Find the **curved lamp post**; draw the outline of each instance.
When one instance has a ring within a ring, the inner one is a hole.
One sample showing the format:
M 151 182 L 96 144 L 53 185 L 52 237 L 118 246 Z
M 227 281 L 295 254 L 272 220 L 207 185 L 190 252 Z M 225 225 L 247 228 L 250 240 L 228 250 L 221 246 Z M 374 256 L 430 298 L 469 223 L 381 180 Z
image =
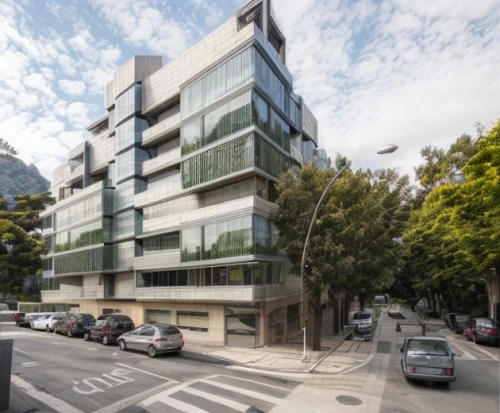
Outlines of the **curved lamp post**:
M 301 269 L 301 283 L 302 305 L 303 321 L 304 325 L 303 329 L 304 333 L 304 345 L 303 360 L 305 360 L 306 354 L 306 340 L 305 319 L 304 296 L 304 267 L 307 250 L 308 245 L 313 226 L 316 219 L 319 208 L 322 203 L 325 196 L 329 189 L 335 181 L 349 164 L 345 164 L 335 175 L 328 184 L 323 192 L 317 205 L 314 211 L 313 215 L 308 231 L 304 246 L 302 257 L 300 271 Z M 395 152 L 398 148 L 398 146 L 390 144 L 382 147 L 377 150 L 377 154 L 387 154 Z

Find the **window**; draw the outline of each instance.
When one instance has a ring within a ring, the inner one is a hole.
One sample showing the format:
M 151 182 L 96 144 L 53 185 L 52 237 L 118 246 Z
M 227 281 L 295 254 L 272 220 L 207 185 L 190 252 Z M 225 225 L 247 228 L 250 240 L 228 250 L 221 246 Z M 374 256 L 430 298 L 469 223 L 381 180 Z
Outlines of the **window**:
M 142 329 L 140 333 L 141 336 L 154 336 L 155 334 L 155 329 L 151 327 L 146 327 Z
M 202 146 L 202 118 L 199 118 L 184 126 L 181 131 L 181 156 L 183 156 L 194 151 L 198 149 Z
M 175 232 L 173 233 L 163 234 L 155 237 L 149 238 L 144 239 L 144 251 L 159 251 L 164 250 L 179 249 L 179 232 Z
M 202 250 L 201 246 L 202 238 L 202 228 L 192 228 L 190 229 L 182 230 L 181 245 L 181 261 L 184 262 L 193 261 L 197 261 L 202 259 Z
M 227 267 L 216 267 L 214 268 L 213 269 L 213 285 L 216 286 L 223 286 L 227 285 Z
M 240 266 L 232 266 L 234 267 L 229 267 L 229 285 L 241 285 L 242 283 L 242 270 Z
M 206 225 L 204 232 L 204 246 L 205 250 L 203 255 L 203 259 L 214 259 L 226 257 L 242 256 L 252 254 L 252 227 L 251 216 L 247 216 L 217 223 Z
M 180 329 L 190 330 L 191 331 L 208 332 L 209 321 L 208 312 L 184 311 L 177 311 L 177 327 Z
M 145 317 L 146 323 L 162 323 L 169 324 L 171 321 L 171 312 L 168 310 L 158 310 L 155 309 L 151 310 L 145 310 Z

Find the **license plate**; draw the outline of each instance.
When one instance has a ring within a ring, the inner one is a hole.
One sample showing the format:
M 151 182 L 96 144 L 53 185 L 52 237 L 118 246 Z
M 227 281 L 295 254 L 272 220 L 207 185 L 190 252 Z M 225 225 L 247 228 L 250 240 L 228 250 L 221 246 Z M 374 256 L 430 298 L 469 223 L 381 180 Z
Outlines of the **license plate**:
M 439 368 L 433 368 L 419 367 L 416 369 L 416 373 L 424 374 L 437 375 L 443 374 L 443 370 Z

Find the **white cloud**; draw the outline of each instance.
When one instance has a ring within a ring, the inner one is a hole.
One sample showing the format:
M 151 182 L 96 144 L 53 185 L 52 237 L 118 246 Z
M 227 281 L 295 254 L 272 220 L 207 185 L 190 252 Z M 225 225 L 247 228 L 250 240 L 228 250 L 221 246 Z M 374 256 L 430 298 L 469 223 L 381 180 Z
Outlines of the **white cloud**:
M 143 1 L 136 1 L 130 0 L 110 3 L 104 0 L 94 0 L 92 3 L 97 10 L 109 21 L 114 29 L 118 29 L 119 33 L 124 36 L 127 41 L 136 46 L 145 46 L 155 53 L 167 56 L 170 59 L 175 57 L 185 50 L 191 39 L 190 31 L 176 20 L 174 15 L 167 19 L 159 10 L 152 7 L 147 3 Z
M 295 87 L 319 119 L 320 141 L 333 158 L 338 151 L 353 160 L 358 167 L 400 167 L 413 178 L 413 167 L 420 163 L 419 150 L 428 144 L 446 149 L 463 132 L 474 134 L 473 122 L 480 121 L 488 127 L 500 116 L 496 99 L 500 91 L 498 76 L 500 69 L 500 9 L 494 6 L 499 1 L 489 0 L 480 3 L 470 0 L 458 2 L 451 0 L 424 0 L 417 2 L 409 0 L 376 2 L 372 0 L 365 0 L 355 3 L 326 0 L 295 0 L 293 9 L 286 0 L 274 0 L 274 6 L 280 25 L 287 39 L 287 64 L 294 76 Z M 375 157 L 376 148 L 388 143 L 398 144 L 400 148 L 393 156 Z
M 34 73 L 23 77 L 23 83 L 27 86 L 31 88 L 39 91 L 43 93 L 50 99 L 55 99 L 56 96 L 51 87 L 47 83 L 46 79 L 42 74 L 38 73 Z
M 95 40 L 88 30 L 81 30 L 77 35 L 73 37 L 68 40 L 69 45 L 77 52 L 84 53 L 88 51 L 91 47 L 91 45 Z
M 82 81 L 75 81 L 64 79 L 58 80 L 58 84 L 62 91 L 67 94 L 73 96 L 80 96 L 84 94 L 86 87 L 84 82 Z
M 93 105 L 87 104 L 83 102 L 74 102 L 70 103 L 66 109 L 66 115 L 70 124 L 71 124 L 74 130 L 82 130 L 86 128 L 92 121 L 89 116 L 89 112 L 94 112 L 97 108 Z
M 16 101 L 17 105 L 15 106 L 21 110 L 25 110 L 34 109 L 40 106 L 40 100 L 37 94 L 31 93 L 22 93 L 18 95 L 17 96 Z
M 58 57 L 58 63 L 64 73 L 70 76 L 74 75 L 76 73 L 76 69 L 77 63 L 69 56 L 65 54 L 60 54 Z

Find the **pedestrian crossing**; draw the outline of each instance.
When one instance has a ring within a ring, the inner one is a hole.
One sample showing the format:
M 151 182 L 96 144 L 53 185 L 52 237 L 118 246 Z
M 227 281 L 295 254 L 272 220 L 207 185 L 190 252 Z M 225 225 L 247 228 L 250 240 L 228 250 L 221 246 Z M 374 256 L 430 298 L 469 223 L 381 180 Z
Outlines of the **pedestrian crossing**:
M 145 400 L 138 405 L 148 413 L 166 412 L 179 413 L 222 413 L 245 412 L 269 412 L 274 406 L 278 405 L 285 399 L 295 386 L 285 387 L 247 379 L 223 375 L 214 375 L 178 385 L 168 389 Z

